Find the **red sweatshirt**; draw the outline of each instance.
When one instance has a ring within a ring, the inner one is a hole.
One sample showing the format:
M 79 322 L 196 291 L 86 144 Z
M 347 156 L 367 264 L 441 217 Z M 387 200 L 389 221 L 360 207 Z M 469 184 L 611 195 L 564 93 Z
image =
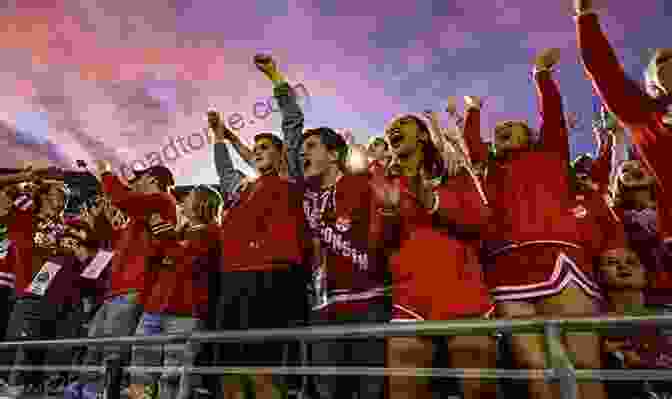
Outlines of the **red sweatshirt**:
M 12 242 L 12 248 L 10 248 L 10 256 L 7 261 L 12 263 L 10 267 L 15 276 L 15 286 L 16 295 L 20 297 L 25 295 L 24 290 L 30 285 L 33 275 L 33 208 L 27 209 L 16 209 L 8 224 L 8 237 Z
M 115 243 L 114 251 L 115 255 L 111 261 L 111 287 L 108 297 L 123 295 L 132 292 L 138 292 L 138 302 L 143 303 L 143 293 L 150 289 L 153 282 L 153 274 L 148 269 L 146 263 L 149 257 L 154 256 L 154 248 L 151 244 L 152 237 L 147 227 L 148 219 L 152 213 L 158 213 L 165 222 L 174 226 L 177 222 L 176 211 L 176 199 L 168 193 L 138 193 L 129 191 L 115 175 L 107 174 L 102 179 L 103 189 L 109 196 L 113 205 L 124 211 L 130 217 L 130 222 L 127 228 L 121 232 L 121 237 Z
M 211 224 L 206 229 L 186 233 L 186 240 L 181 241 L 167 240 L 158 241 L 160 255 L 172 260 L 170 264 L 162 265 L 159 269 L 154 287 L 145 304 L 145 311 L 182 315 L 187 315 L 202 319 L 207 317 L 208 290 L 207 280 L 210 272 L 215 271 L 218 265 L 211 265 L 208 256 L 218 243 L 221 232 L 219 225 Z
M 569 153 L 568 134 L 563 115 L 561 97 L 557 86 L 548 72 L 540 72 L 535 76 L 539 94 L 542 119 L 541 136 L 543 140 L 542 149 L 514 152 L 510 154 L 510 159 L 502 159 L 490 163 L 485 178 L 487 195 L 494 215 L 489 231 L 491 239 L 521 242 L 538 240 L 575 241 L 577 228 L 574 215 L 570 211 L 571 207 L 567 168 L 569 163 Z M 485 144 L 481 142 L 478 130 L 465 130 L 465 141 L 473 162 L 482 162 L 487 160 L 488 152 Z M 467 118 L 479 118 L 479 111 L 472 109 L 467 112 Z
M 667 111 L 663 103 L 654 101 L 634 82 L 627 77 L 613 50 L 601 29 L 596 15 L 590 14 L 577 18 L 577 29 L 578 43 L 585 68 L 602 100 L 611 112 L 613 112 L 622 124 L 631 131 L 633 143 L 641 156 L 642 160 L 656 180 L 656 191 L 658 220 L 658 231 L 662 240 L 672 239 L 672 166 L 669 155 L 669 150 L 672 146 L 672 127 L 663 123 L 663 118 Z
M 460 224 L 485 229 L 489 221 L 489 214 L 470 175 L 463 175 L 450 178 L 447 183 L 434 190 L 439 196 L 439 208 L 451 211 L 455 216 L 456 228 L 432 225 L 432 217 L 427 211 L 416 206 L 402 206 L 402 241 L 400 250 L 391 263 L 394 286 L 393 290 L 394 304 L 418 313 L 424 320 L 445 320 L 463 316 L 479 316 L 484 314 L 490 309 L 491 304 L 479 261 L 480 239 L 459 233 Z M 403 204 L 411 204 L 416 201 L 412 199 Z M 413 197 L 411 193 L 405 192 L 404 196 Z
M 372 192 L 368 175 L 345 175 L 332 187 L 318 191 L 307 189 L 304 198 L 304 212 L 311 234 L 319 239 L 323 250 L 326 254 L 326 287 L 327 294 L 326 303 L 317 304 L 317 308 L 323 311 L 326 318 L 335 317 L 355 311 L 366 309 L 371 302 L 379 301 L 384 297 L 385 275 L 385 264 L 373 246 L 379 240 L 372 221 L 374 205 Z
M 236 271 L 266 271 L 302 263 L 303 253 L 303 216 L 300 203 L 301 191 L 286 179 L 278 176 L 261 176 L 243 192 L 237 205 L 229 211 L 222 224 L 220 240 L 222 247 L 222 255 L 220 270 L 225 272 Z

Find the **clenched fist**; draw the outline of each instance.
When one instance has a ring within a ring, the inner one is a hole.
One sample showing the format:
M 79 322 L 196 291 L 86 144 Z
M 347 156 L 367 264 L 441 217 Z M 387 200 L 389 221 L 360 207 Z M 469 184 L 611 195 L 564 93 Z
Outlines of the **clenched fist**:
M 267 77 L 271 78 L 276 75 L 277 75 L 278 71 L 277 66 L 273 58 L 269 55 L 262 54 L 258 54 L 254 56 L 254 63 L 258 70 L 265 74 Z
M 593 4 L 592 0 L 574 0 L 574 8 L 577 14 L 590 10 L 593 6 Z
M 550 49 L 545 49 L 538 53 L 534 60 L 534 64 L 536 68 L 541 69 L 550 69 L 559 62 L 560 56 L 560 49 L 556 48 L 548 48 Z

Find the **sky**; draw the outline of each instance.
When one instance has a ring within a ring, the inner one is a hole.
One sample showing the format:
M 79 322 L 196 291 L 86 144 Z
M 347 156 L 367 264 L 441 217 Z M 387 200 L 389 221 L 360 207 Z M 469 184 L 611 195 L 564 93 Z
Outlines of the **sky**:
M 535 53 L 549 47 L 559 47 L 563 54 L 556 74 L 567 111 L 577 114 L 579 122 L 571 137 L 572 154 L 593 151 L 590 123 L 592 116 L 592 89 L 579 64 L 570 0 L 417 0 L 372 0 L 367 2 L 347 0 L 198 0 L 115 0 L 0 0 L 0 145 L 4 146 L 0 167 L 15 167 L 23 160 L 49 160 L 55 165 L 74 169 L 76 160 L 85 160 L 90 166 L 97 158 L 140 166 L 149 153 L 158 152 L 167 166 L 173 170 L 178 184 L 216 183 L 211 147 L 197 144 L 206 124 L 204 115 L 210 105 L 216 107 L 227 119 L 237 113 L 243 122 L 237 132 L 246 143 L 259 130 L 281 130 L 279 113 L 253 112 L 272 95 L 272 85 L 253 66 L 252 57 L 257 53 L 271 53 L 291 83 L 304 86 L 310 98 L 303 101 L 307 127 L 325 126 L 350 129 L 358 143 L 365 143 L 370 136 L 382 134 L 385 125 L 396 113 L 444 109 L 449 96 L 474 95 L 484 97 L 482 136 L 488 139 L 496 122 L 505 119 L 528 119 L 533 128 L 539 125 L 534 88 L 529 67 Z M 631 2 L 595 0 L 600 9 L 602 23 L 628 74 L 640 80 L 649 49 L 672 46 L 665 32 L 672 16 L 672 0 L 640 0 L 634 8 Z M 193 147 L 184 149 L 175 143 L 175 153 L 170 141 L 191 136 Z M 238 159 L 235 164 L 249 172 Z

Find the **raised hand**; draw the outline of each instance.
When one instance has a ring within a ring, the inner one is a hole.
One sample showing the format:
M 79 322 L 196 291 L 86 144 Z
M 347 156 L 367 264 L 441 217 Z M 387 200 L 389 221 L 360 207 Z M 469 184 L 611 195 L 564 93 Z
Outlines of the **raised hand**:
M 258 54 L 254 56 L 254 63 L 257 69 L 259 70 L 271 79 L 279 73 L 275 60 L 269 55 L 262 54 Z
M 535 56 L 534 63 L 535 67 L 539 69 L 549 69 L 556 65 L 559 61 L 560 57 L 560 49 L 556 48 L 549 48 L 543 50 Z
M 366 174 L 368 171 L 368 167 L 369 163 L 367 149 L 363 145 L 359 144 L 354 144 L 349 147 L 348 155 L 345 160 L 345 166 L 347 171 L 351 174 L 357 175 Z
M 480 109 L 482 105 L 483 102 L 481 98 L 476 96 L 464 96 L 465 107 L 468 108 L 466 109 L 473 108 Z
M 221 122 L 221 118 L 219 112 L 213 109 L 209 109 L 207 113 L 208 127 L 214 130 L 215 130 L 217 126 L 219 126 Z
M 448 103 L 446 107 L 446 111 L 449 115 L 453 116 L 457 115 L 457 98 L 454 96 L 449 96 L 448 99 Z
M 213 133 L 216 141 L 220 142 L 228 140 L 232 142 L 237 140 L 238 137 L 229 129 L 221 119 L 219 113 L 213 110 L 209 110 L 207 114 L 209 127 Z
M 581 13 L 589 10 L 593 8 L 593 4 L 592 0 L 574 0 L 574 8 L 576 12 L 577 13 Z
M 112 168 L 110 163 L 109 161 L 101 160 L 97 160 L 96 162 L 95 160 L 96 172 L 96 176 L 100 181 L 102 178 L 103 174 L 112 172 Z

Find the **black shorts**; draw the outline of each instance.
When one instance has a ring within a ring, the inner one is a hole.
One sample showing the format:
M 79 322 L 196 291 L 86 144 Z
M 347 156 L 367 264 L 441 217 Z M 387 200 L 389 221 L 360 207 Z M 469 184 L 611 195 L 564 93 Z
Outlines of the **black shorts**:
M 215 312 L 216 330 L 234 330 L 288 328 L 306 325 L 308 313 L 307 274 L 300 266 L 276 271 L 227 272 L 219 274 L 218 300 Z M 268 341 L 264 342 L 255 341 L 242 343 L 224 343 L 219 346 L 216 362 L 218 366 L 264 367 L 284 365 L 286 357 L 287 342 Z

